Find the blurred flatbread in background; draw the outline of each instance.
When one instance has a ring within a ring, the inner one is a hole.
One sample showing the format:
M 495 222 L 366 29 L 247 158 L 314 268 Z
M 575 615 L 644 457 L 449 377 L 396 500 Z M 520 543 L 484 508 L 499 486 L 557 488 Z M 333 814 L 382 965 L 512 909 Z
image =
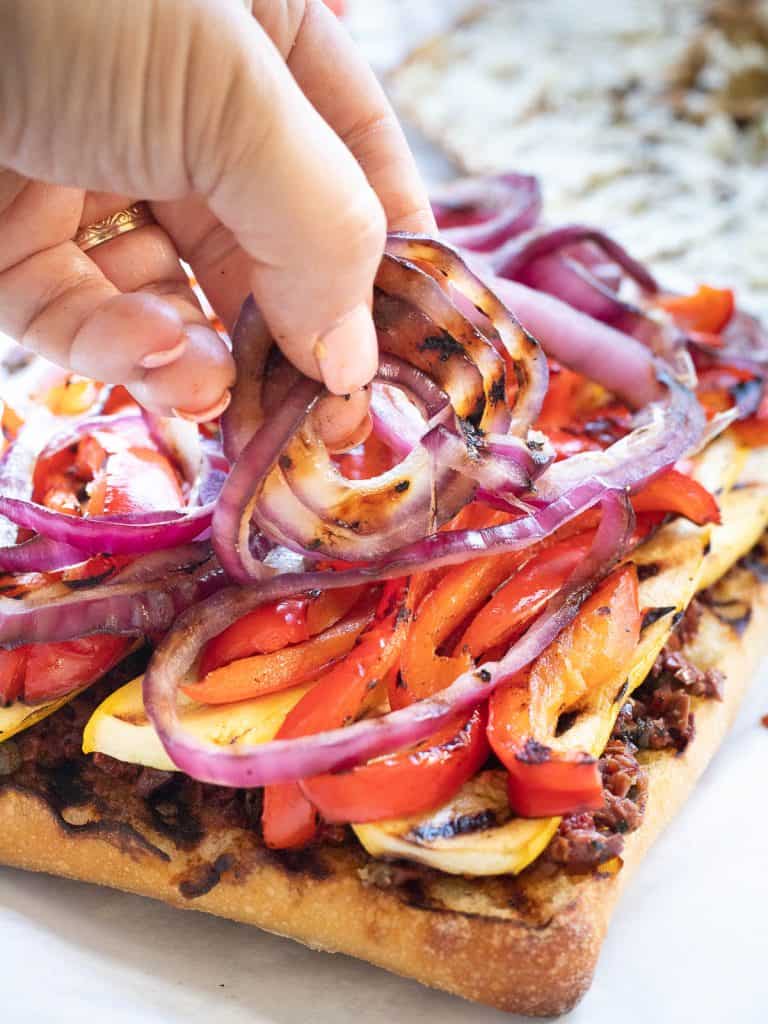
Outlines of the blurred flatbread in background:
M 416 50 L 389 77 L 388 85 L 398 109 L 470 173 L 517 169 L 541 176 L 547 218 L 552 222 L 585 221 L 600 224 L 652 266 L 666 286 L 684 288 L 696 281 L 737 288 L 743 306 L 768 314 L 768 0 L 732 0 L 709 4 L 700 0 L 503 0 L 483 5 Z

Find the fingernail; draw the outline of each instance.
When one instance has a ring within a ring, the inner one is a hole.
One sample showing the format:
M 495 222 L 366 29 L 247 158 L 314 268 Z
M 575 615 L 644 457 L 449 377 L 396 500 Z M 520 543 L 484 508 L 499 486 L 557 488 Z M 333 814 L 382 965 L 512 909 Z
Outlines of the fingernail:
M 376 334 L 370 311 L 365 304 L 360 304 L 319 338 L 314 347 L 314 353 L 323 381 L 330 392 L 341 395 L 360 389 L 370 382 L 376 372 L 378 357 Z
M 188 339 L 187 335 L 183 334 L 177 344 L 169 348 L 145 354 L 139 361 L 139 366 L 145 369 L 154 369 L 168 365 L 178 359 L 183 353 L 187 345 Z
M 203 423 L 214 419 L 220 416 L 228 407 L 231 401 L 231 392 L 226 390 L 220 400 L 206 409 L 193 412 L 176 408 L 172 408 L 172 413 L 179 418 L 196 423 Z

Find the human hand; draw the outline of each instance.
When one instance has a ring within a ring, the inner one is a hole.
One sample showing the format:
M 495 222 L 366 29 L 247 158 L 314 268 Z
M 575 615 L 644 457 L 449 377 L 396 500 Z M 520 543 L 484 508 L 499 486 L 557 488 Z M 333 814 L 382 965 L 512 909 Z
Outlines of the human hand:
M 251 290 L 277 343 L 302 372 L 324 381 L 332 395 L 353 394 L 350 401 L 329 396 L 316 414 L 327 442 L 339 445 L 357 431 L 368 406 L 364 386 L 375 373 L 378 347 L 370 314 L 371 289 L 387 229 L 434 230 L 428 202 L 399 126 L 375 78 L 336 19 L 319 2 L 292 0 L 79 0 L 74 6 L 51 0 L 0 0 L 0 329 L 58 364 L 111 383 L 124 383 L 139 401 L 158 412 L 180 411 L 194 418 L 211 418 L 226 404 L 235 373 L 230 354 L 201 311 L 178 259 L 187 261 L 228 330 Z M 139 200 L 148 199 L 157 223 L 128 232 L 84 253 L 73 241 L 77 231 Z

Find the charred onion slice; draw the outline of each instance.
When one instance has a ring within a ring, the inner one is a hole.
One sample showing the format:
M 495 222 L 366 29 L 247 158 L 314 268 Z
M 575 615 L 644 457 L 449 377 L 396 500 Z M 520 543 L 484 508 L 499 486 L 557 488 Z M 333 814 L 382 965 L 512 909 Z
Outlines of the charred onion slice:
M 487 331 L 489 340 L 505 356 L 505 362 L 511 363 L 517 387 L 509 424 L 503 431 L 522 436 L 537 417 L 542 405 L 548 385 L 548 368 L 543 352 L 532 335 L 528 334 L 493 291 L 474 274 L 451 247 L 428 237 L 394 234 L 389 236 L 388 253 L 424 267 L 450 287 L 463 304 L 467 304 L 483 316 L 483 329 Z M 487 426 L 481 422 L 482 429 L 499 430 L 489 422 Z M 491 395 L 501 397 L 498 382 Z
M 0 513 L 16 524 L 53 540 L 65 543 L 85 554 L 140 554 L 185 543 L 200 535 L 211 521 L 213 510 L 210 505 L 186 511 L 171 510 L 142 513 L 131 513 L 80 518 L 55 511 L 31 501 L 7 497 L 0 495 Z
M 592 548 L 573 577 L 500 661 L 492 662 L 463 674 L 449 687 L 434 697 L 376 718 L 361 720 L 351 726 L 301 738 L 277 740 L 256 747 L 220 746 L 194 738 L 184 728 L 176 708 L 179 685 L 205 643 L 237 617 L 268 600 L 296 594 L 313 587 L 319 575 L 327 586 L 340 578 L 368 577 L 361 569 L 338 573 L 284 575 L 249 590 L 227 590 L 189 610 L 158 646 L 144 679 L 143 691 L 146 710 L 168 754 L 178 767 L 196 779 L 221 785 L 250 787 L 296 780 L 351 767 L 375 757 L 419 742 L 459 715 L 481 704 L 498 686 L 532 662 L 574 618 L 585 599 L 622 554 L 632 530 L 633 516 L 627 496 L 606 490 L 601 497 L 603 515 Z M 380 577 L 398 574 L 386 570 Z
M 547 366 L 537 344 L 525 335 L 496 298 L 471 274 L 452 250 L 424 238 L 397 236 L 390 240 L 400 255 L 385 255 L 376 281 L 374 313 L 382 354 L 377 383 L 403 391 L 425 422 L 420 441 L 409 446 L 398 466 L 372 479 L 355 481 L 345 478 L 316 433 L 310 414 L 321 388 L 264 351 L 263 325 L 251 304 L 245 307 L 235 331 L 235 342 L 246 363 L 234 414 L 224 423 L 230 452 L 238 449 L 246 428 L 259 425 L 241 451 L 219 497 L 213 523 L 214 544 L 223 567 L 234 580 L 246 582 L 264 577 L 266 570 L 250 548 L 253 524 L 272 541 L 306 556 L 326 556 L 351 561 L 372 561 L 429 534 L 471 498 L 478 478 L 493 479 L 505 492 L 526 488 L 547 463 L 526 441 L 507 440 L 509 431 L 526 435 L 546 388 Z M 485 324 L 476 327 L 454 302 L 448 288 L 482 311 Z M 513 418 L 507 405 L 506 366 L 513 365 L 519 383 Z M 280 400 L 275 403 L 269 385 L 258 379 L 264 373 L 280 379 Z M 253 396 L 253 410 L 243 402 L 246 394 Z
M 456 306 L 434 278 L 405 257 L 399 259 L 385 253 L 377 275 L 374 302 L 374 316 L 381 350 L 399 356 L 429 374 L 447 393 L 456 416 L 483 431 L 506 432 L 511 421 L 505 401 L 505 363 L 493 345 Z M 445 263 L 456 277 L 462 276 L 457 257 L 448 250 Z M 409 238 L 406 252 L 410 252 L 413 240 Z M 400 248 L 399 239 L 389 243 Z

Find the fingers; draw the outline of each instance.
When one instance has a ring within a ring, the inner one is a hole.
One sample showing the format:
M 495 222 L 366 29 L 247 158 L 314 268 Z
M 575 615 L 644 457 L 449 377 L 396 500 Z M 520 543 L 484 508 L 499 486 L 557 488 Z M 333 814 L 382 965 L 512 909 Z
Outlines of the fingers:
M 286 14 L 280 17 L 279 8 L 291 9 L 294 5 L 274 3 L 270 0 L 257 0 L 253 5 L 254 15 L 263 22 L 281 50 L 300 88 L 357 159 L 383 205 L 390 230 L 434 233 L 436 228 L 426 190 L 397 118 L 378 81 L 344 27 L 323 3 L 307 2 L 301 20 L 286 25 Z
M 210 207 L 252 260 L 250 284 L 279 346 L 304 373 L 323 379 L 331 391 L 342 394 L 367 384 L 378 365 L 376 339 L 369 311 L 373 279 L 384 247 L 385 223 L 382 208 L 353 157 L 305 98 L 266 35 L 242 8 L 220 9 L 210 32 L 218 44 L 202 52 L 187 71 L 185 164 L 190 168 L 193 190 L 207 196 Z
M 159 225 L 150 225 L 125 234 L 90 250 L 88 254 L 107 278 L 122 292 L 139 292 L 162 299 L 163 305 L 179 315 L 173 320 L 182 324 L 182 334 L 166 347 L 146 352 L 141 322 L 132 320 L 146 305 L 123 303 L 121 307 L 126 353 L 141 369 L 163 371 L 143 375 L 131 384 L 132 393 L 144 404 L 166 411 L 171 408 L 194 419 L 210 419 L 214 414 L 211 410 L 222 410 L 228 402 L 228 389 L 234 378 L 233 364 L 226 345 L 210 326 L 191 288 L 179 260 L 179 255 L 167 232 Z M 102 366 L 102 372 L 119 373 L 114 357 L 99 344 L 100 324 L 96 321 L 80 332 L 70 358 Z M 131 204 L 132 197 L 92 192 L 85 201 L 81 225 L 93 223 Z M 144 350 L 142 356 L 132 357 L 140 348 Z
M 369 313 L 372 283 L 384 244 L 385 219 L 381 205 L 351 152 L 307 100 L 271 42 L 239 2 L 205 3 L 201 0 L 139 0 L 127 6 L 120 0 L 82 0 L 75 12 L 51 0 L 30 0 L 22 5 L 0 5 L 0 41 L 13 40 L 6 62 L 0 61 L 0 107 L 9 114 L 0 120 L 0 157 L 19 170 L 52 180 L 82 183 L 92 188 L 115 188 L 150 199 L 167 200 L 198 192 L 252 261 L 250 283 L 279 345 L 304 372 L 323 379 L 333 393 L 344 394 L 364 385 L 376 371 L 376 336 Z M 355 148 L 392 208 L 399 174 L 410 174 L 405 165 L 385 155 L 398 140 L 379 94 L 345 66 L 332 82 L 304 69 L 303 57 L 296 68 L 313 92 L 362 90 L 363 105 L 331 100 L 324 114 Z M 304 26 L 317 47 L 327 44 L 327 65 L 351 59 L 332 20 L 324 21 L 318 5 L 310 4 Z M 402 227 L 410 215 L 408 202 L 395 215 Z M 98 283 L 89 274 L 88 288 L 104 292 L 105 274 Z M 89 61 L 72 60 L 81 49 L 89 54 Z M 297 35 L 297 55 L 305 47 Z
M 234 377 L 231 357 L 219 337 L 208 327 L 189 290 L 169 239 L 159 227 L 140 228 L 84 253 L 69 238 L 81 224 L 127 205 L 126 197 L 98 197 L 83 208 L 82 193 L 31 183 L 15 188 L 7 176 L 0 176 L 0 198 L 6 196 L 5 208 L 0 207 L 0 328 L 54 362 L 109 383 L 124 383 L 140 401 L 159 412 L 168 413 L 175 405 L 198 417 L 221 404 Z M 122 295 L 120 288 L 148 288 L 144 293 Z
M 342 451 L 361 443 L 367 438 L 372 428 L 372 421 L 368 412 L 369 400 L 368 390 L 360 390 L 345 396 L 329 395 L 319 401 L 313 413 L 315 426 L 324 442 L 332 451 Z

